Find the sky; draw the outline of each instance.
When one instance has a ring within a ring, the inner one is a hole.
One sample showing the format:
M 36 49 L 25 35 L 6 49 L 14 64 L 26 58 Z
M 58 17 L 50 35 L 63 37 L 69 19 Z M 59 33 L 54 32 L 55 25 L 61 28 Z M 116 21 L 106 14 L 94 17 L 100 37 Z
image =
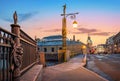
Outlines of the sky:
M 33 38 L 35 38 L 35 36 L 38 38 L 42 39 L 43 37 L 53 35 L 59 35 L 61 34 L 62 24 L 62 18 L 64 18 L 60 15 L 63 13 L 63 6 L 65 3 L 67 7 L 66 9 L 66 13 L 72 13 L 79 12 L 78 16 L 77 14 L 75 19 L 78 23 L 78 27 L 77 28 L 73 28 L 72 26 L 72 22 L 74 21 L 69 15 L 67 18 L 67 37 L 70 39 L 72 39 L 74 34 L 76 36 L 76 40 L 79 40 L 85 43 L 87 42 L 88 33 L 89 34 L 93 42 L 93 45 L 102 44 L 104 44 L 107 38 L 118 33 L 120 30 L 120 0 L 0 0 L 0 27 L 1 27 L 10 31 L 11 27 L 10 26 L 13 22 L 13 14 L 16 10 L 18 17 L 18 23 L 21 27 L 22 31 L 23 30 L 29 35 Z

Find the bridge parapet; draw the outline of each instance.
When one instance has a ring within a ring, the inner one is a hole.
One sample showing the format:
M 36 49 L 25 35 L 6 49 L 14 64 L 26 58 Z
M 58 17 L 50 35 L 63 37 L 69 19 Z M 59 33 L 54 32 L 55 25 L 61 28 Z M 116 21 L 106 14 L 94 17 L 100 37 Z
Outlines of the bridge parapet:
M 11 32 L 8 31 L 0 27 L 0 81 L 20 81 L 21 72 L 23 75 L 23 73 L 37 62 L 37 45 L 35 40 L 33 39 L 26 33 L 22 30 L 21 30 L 19 25 L 17 23 L 11 24 Z

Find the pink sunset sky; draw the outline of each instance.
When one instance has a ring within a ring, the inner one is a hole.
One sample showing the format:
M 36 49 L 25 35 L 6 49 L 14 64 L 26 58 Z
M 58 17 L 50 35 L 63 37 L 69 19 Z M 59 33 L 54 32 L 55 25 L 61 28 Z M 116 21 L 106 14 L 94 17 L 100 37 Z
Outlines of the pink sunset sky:
M 67 33 L 68 31 L 67 37 L 71 40 L 74 34 L 76 36 L 76 40 L 79 40 L 83 42 L 84 43 L 86 43 L 88 35 L 89 33 L 93 42 L 93 45 L 102 44 L 104 44 L 107 38 L 118 33 L 120 30 L 120 7 L 119 5 L 120 1 L 117 1 L 111 0 L 108 2 L 107 0 L 103 1 L 104 0 L 98 0 L 98 2 L 94 0 L 89 0 L 91 1 L 85 0 L 62 0 L 55 1 L 53 0 L 42 0 L 40 1 L 32 2 L 34 1 L 25 2 L 23 2 L 27 4 L 22 4 L 24 3 L 19 1 L 19 5 L 15 4 L 17 5 L 11 7 L 11 5 L 15 3 L 16 2 L 9 4 L 3 5 L 1 4 L 2 8 L 0 8 L 0 12 L 1 11 L 2 11 L 2 15 L 0 17 L 0 26 L 10 31 L 10 24 L 14 23 L 13 22 L 12 15 L 14 12 L 16 10 L 18 14 L 19 21 L 18 23 L 25 32 L 27 32 L 33 39 L 36 36 L 41 39 L 46 36 L 55 35 L 60 35 L 62 31 L 61 32 L 62 26 L 62 16 L 59 15 L 63 13 L 63 7 L 62 7 L 66 2 L 67 8 L 67 13 L 75 12 L 79 12 L 79 13 L 76 17 L 76 21 L 78 22 L 78 26 L 77 28 L 73 28 L 72 25 L 73 20 L 69 17 L 67 17 Z M 6 3 L 4 1 L 0 2 L 4 4 Z M 3 12 L 1 9 L 4 9 Z M 54 3 L 51 2 L 54 1 Z M 33 4 L 32 5 L 32 6 L 29 5 Z M 5 6 L 8 5 L 8 7 Z

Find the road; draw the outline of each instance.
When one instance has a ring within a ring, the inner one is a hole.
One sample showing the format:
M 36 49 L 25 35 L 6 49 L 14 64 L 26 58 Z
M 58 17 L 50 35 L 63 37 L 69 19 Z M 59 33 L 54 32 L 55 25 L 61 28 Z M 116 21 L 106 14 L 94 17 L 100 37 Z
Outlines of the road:
M 90 71 L 83 67 L 83 66 L 85 63 L 83 61 L 83 55 L 78 55 L 80 56 L 77 56 L 73 58 L 72 58 L 67 62 L 62 63 L 54 66 L 51 66 L 44 68 L 43 73 L 42 81 L 107 81 L 107 80 Z M 41 77 L 40 79 L 40 76 L 38 76 L 38 80 L 36 81 L 40 81 Z
M 108 55 L 104 54 L 100 54 L 102 55 L 88 55 L 87 59 L 88 57 L 88 61 L 86 69 L 87 67 L 88 69 L 93 71 L 105 78 L 109 80 L 110 81 L 120 81 L 120 54 L 108 54 L 110 55 L 106 54 Z

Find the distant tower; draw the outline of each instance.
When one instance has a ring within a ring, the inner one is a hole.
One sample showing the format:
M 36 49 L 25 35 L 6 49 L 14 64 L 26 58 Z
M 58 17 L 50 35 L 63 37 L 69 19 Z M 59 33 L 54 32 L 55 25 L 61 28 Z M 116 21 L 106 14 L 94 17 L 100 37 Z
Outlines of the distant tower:
M 87 44 L 88 50 L 89 55 L 91 53 L 92 45 L 92 41 L 90 35 L 88 34 Z
M 75 41 L 75 35 L 73 35 L 73 41 Z
M 37 41 L 37 36 L 35 36 L 35 41 Z

